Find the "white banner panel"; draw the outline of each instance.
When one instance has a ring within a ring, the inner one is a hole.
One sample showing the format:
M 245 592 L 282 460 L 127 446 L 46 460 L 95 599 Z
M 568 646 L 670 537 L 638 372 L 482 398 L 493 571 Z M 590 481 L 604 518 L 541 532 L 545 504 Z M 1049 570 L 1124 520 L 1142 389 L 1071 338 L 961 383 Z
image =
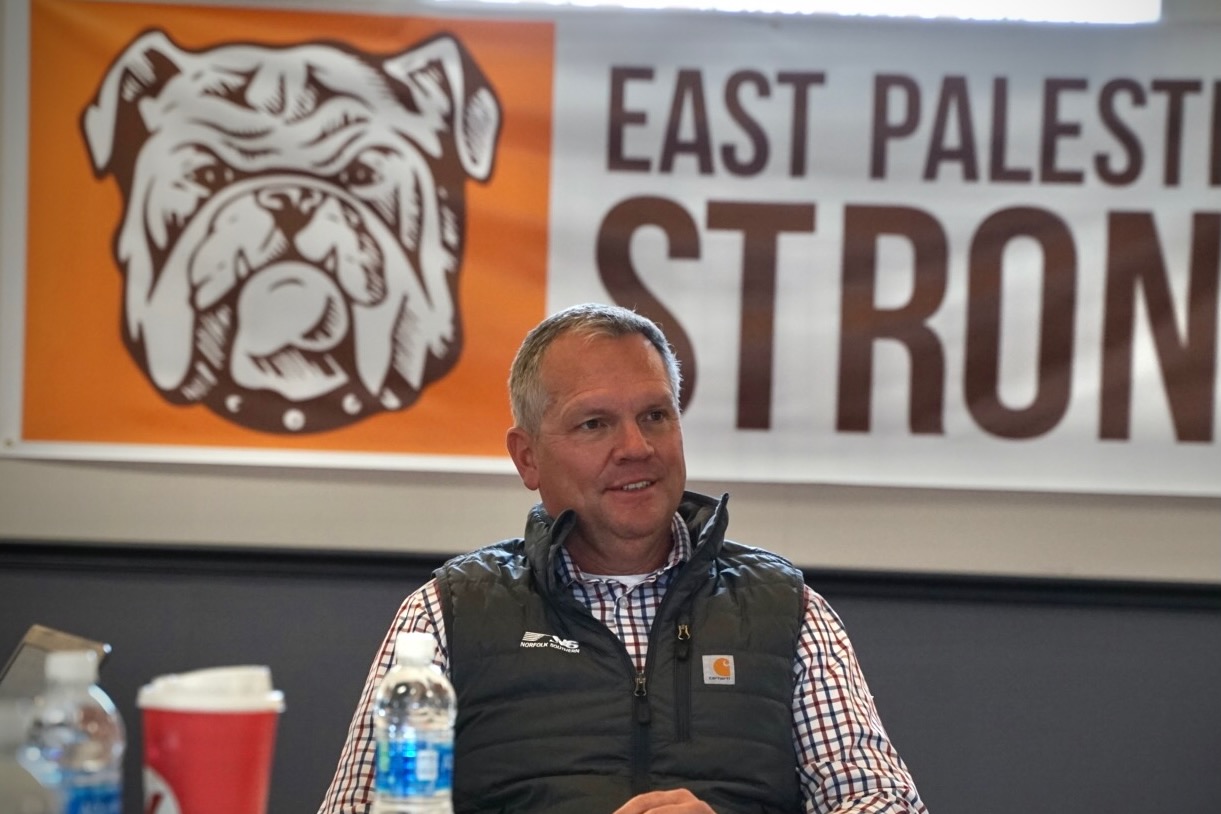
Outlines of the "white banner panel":
M 1221 489 L 1221 453 L 1217 441 L 1218 76 L 1215 28 L 1176 30 L 831 21 L 753 21 L 731 18 L 584 19 L 573 16 L 559 26 L 557 63 L 579 68 L 557 71 L 549 307 L 557 308 L 599 292 L 657 315 L 683 353 L 691 388 L 685 419 L 692 470 L 715 478 L 1213 494 Z
M 1203 495 L 1221 495 L 1217 335 L 1221 226 L 1221 31 L 1216 26 L 1123 28 L 613 12 L 415 18 L 383 12 L 334 11 L 34 0 L 6 5 L 0 425 L 5 455 L 504 472 L 505 375 L 516 341 L 543 314 L 582 300 L 615 301 L 662 322 L 682 361 L 689 474 L 697 479 Z M 285 201 L 325 201 L 287 225 Z M 328 152 L 314 148 L 348 127 L 363 133 Z

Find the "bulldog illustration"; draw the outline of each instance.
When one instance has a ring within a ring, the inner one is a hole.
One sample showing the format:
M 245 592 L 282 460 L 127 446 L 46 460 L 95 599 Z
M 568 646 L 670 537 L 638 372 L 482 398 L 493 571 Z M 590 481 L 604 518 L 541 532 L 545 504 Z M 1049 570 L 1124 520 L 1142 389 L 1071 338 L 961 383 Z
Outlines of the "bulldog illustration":
M 373 56 L 337 43 L 311 42 L 285 47 L 233 43 L 195 52 L 181 49 L 163 32 L 153 30 L 136 38 L 112 64 L 81 121 L 96 176 L 114 176 L 125 204 L 112 249 L 124 278 L 122 331 L 127 348 L 153 385 L 173 404 L 201 403 L 236 424 L 269 433 L 315 432 L 336 428 L 382 412 L 402 410 L 455 364 L 463 342 L 456 288 L 464 247 L 466 179 L 489 180 L 501 124 L 501 107 L 492 87 L 459 41 L 440 35 L 390 57 Z

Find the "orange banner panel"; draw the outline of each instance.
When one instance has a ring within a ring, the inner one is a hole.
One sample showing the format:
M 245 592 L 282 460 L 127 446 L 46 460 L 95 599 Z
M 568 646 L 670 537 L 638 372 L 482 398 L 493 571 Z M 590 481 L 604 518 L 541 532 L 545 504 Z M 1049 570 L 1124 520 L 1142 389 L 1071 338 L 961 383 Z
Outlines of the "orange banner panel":
M 524 333 L 545 314 L 554 30 L 550 22 L 439 19 L 240 8 L 34 0 L 31 9 L 30 135 L 23 436 L 25 440 L 447 455 L 500 456 L 510 418 L 505 384 L 511 358 Z M 285 180 L 305 167 L 322 167 L 349 145 L 323 155 L 319 147 L 360 113 L 317 125 L 316 138 L 295 141 L 307 115 L 339 102 L 345 111 L 386 110 L 386 140 L 410 131 L 412 150 L 372 145 L 365 154 L 386 160 L 381 177 L 374 161 L 309 184 Z M 313 216 L 329 212 L 338 230 L 320 238 L 300 223 L 276 235 L 307 248 L 274 256 L 276 279 L 229 302 L 220 280 L 263 273 L 248 264 L 257 246 L 221 235 L 223 224 L 268 217 L 255 201 Z M 190 188 L 221 178 L 211 165 L 191 164 L 184 183 L 142 184 L 151 151 L 170 170 L 216 155 L 245 189 L 204 228 L 178 213 Z M 259 134 L 207 116 L 222 96 L 241 92 L 252 115 L 310 98 L 317 108 L 275 112 L 292 165 L 262 160 L 252 145 Z M 157 43 L 105 92 L 108 73 L 119 70 L 129 48 L 151 31 Z M 261 307 L 278 327 L 240 333 L 233 323 Z M 199 86 L 200 115 L 186 115 L 170 96 Z M 216 380 L 245 349 L 244 366 L 222 400 Z M 306 261 L 319 241 L 332 246 L 326 273 Z M 362 383 L 343 396 L 321 392 L 343 378 Z M 256 420 L 246 409 L 267 397 L 277 405 Z M 332 191 L 332 177 L 367 186 L 353 193 Z M 189 259 L 190 274 L 172 274 L 160 263 Z M 342 329 L 363 338 L 359 354 L 339 340 Z M 320 430 L 310 409 L 322 402 L 331 425 Z M 492 98 L 500 111 L 498 136 L 487 124 Z M 169 71 L 158 51 L 180 56 L 183 65 Z M 97 124 L 111 108 L 120 111 L 110 130 Z M 474 95 L 478 70 L 492 94 Z M 369 355 L 370 336 L 390 343 Z M 188 250 L 173 242 L 189 236 L 200 241 Z M 274 176 L 276 186 L 256 188 L 257 178 Z M 389 79 L 377 72 L 379 64 L 403 74 Z M 184 65 L 216 76 L 196 80 Z M 380 303 L 401 296 L 400 312 Z M 168 315 L 180 314 L 193 328 L 180 327 Z M 476 136 L 495 149 L 478 153 Z M 306 318 L 317 311 L 317 324 L 295 325 Z M 405 330 L 412 319 L 431 327 Z M 103 112 L 86 122 L 91 105 Z M 284 64 L 300 51 L 301 64 Z M 95 170 L 99 154 L 110 164 Z

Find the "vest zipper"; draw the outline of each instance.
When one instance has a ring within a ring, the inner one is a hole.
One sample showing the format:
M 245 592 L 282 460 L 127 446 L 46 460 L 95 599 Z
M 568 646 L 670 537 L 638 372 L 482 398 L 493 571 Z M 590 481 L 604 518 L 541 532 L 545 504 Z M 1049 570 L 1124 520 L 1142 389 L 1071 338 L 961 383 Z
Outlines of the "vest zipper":
M 652 790 L 649 777 L 650 755 L 649 729 L 651 722 L 651 709 L 648 694 L 648 678 L 646 670 L 651 658 L 646 661 L 646 668 L 637 670 L 626 646 L 604 625 L 597 621 L 587 609 L 577 604 L 584 613 L 576 617 L 576 623 L 595 637 L 608 637 L 615 642 L 629 673 L 633 675 L 632 688 L 633 700 L 631 742 L 631 783 L 633 796 Z M 650 652 L 655 647 L 654 636 L 650 631 Z
M 649 734 L 648 730 L 651 720 L 651 713 L 647 691 L 647 678 L 644 671 L 636 672 L 633 691 L 634 701 L 634 714 L 632 780 L 633 795 L 644 793 L 650 789 L 648 777 L 649 755 Z
M 639 794 L 652 790 L 650 778 L 651 761 L 649 731 L 651 712 L 647 691 L 648 674 L 651 670 L 656 658 L 657 649 L 662 629 L 659 625 L 666 617 L 667 608 L 675 601 L 683 576 L 690 564 L 690 560 L 669 586 L 661 601 L 648 634 L 648 655 L 643 669 L 636 671 L 633 691 L 635 715 L 633 733 L 632 776 L 633 794 Z M 688 707 L 686 714 L 689 719 L 690 693 L 690 681 L 686 681 L 684 690 L 679 694 L 679 699 L 685 699 L 678 708 Z M 631 665 L 631 657 L 625 645 L 620 643 L 621 652 Z M 687 613 L 680 612 L 682 620 L 686 619 Z M 689 665 L 689 658 L 681 663 Z
M 676 730 L 676 739 L 680 742 L 690 740 L 691 690 L 691 635 L 689 623 L 681 617 L 677 626 L 677 640 L 675 648 L 676 663 L 674 672 L 675 678 Z

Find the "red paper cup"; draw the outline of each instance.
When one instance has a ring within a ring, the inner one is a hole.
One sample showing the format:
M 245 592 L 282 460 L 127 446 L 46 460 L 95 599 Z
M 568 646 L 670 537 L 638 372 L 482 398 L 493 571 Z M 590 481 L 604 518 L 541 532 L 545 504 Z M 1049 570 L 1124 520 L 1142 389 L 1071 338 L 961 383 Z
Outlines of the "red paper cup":
M 176 676 L 163 676 L 141 690 L 138 703 L 142 710 L 144 745 L 144 814 L 266 814 L 277 725 L 283 703 L 282 694 L 271 690 L 269 673 L 264 690 L 256 677 L 246 691 L 236 691 L 249 679 L 234 671 L 266 668 L 221 668 Z M 207 684 L 219 680 L 220 687 L 208 689 Z

